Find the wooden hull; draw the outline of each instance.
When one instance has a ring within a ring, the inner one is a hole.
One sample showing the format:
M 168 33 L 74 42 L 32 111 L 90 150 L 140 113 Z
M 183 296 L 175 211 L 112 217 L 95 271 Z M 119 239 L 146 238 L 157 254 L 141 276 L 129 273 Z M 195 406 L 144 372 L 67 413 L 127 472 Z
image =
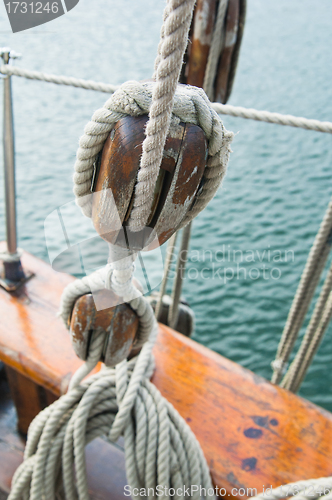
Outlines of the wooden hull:
M 226 488 L 227 496 L 245 498 L 253 494 L 246 488 L 256 488 L 258 493 L 268 486 L 276 487 L 292 481 L 331 475 L 332 443 L 332 414 L 297 396 L 271 384 L 262 378 L 161 324 L 155 350 L 156 368 L 152 381 L 189 424 L 201 444 L 210 468 L 214 484 L 220 488 Z M 0 289 L 0 358 L 9 368 L 9 381 L 18 412 L 18 423 L 21 431 L 25 432 L 29 422 L 38 411 L 66 390 L 71 375 L 81 363 L 72 350 L 68 332 L 56 315 L 62 290 L 73 278 L 53 271 L 50 266 L 25 252 L 22 259 L 24 267 L 37 275 L 13 296 Z M 101 441 L 89 445 L 90 484 L 97 488 L 97 477 L 104 492 L 97 498 L 122 498 L 125 478 L 123 453 L 108 444 Z M 19 446 L 12 428 L 4 438 L 9 419 L 2 414 L 0 418 L 0 465 L 0 486 L 8 488 L 10 476 L 21 459 L 22 442 Z M 97 460 L 98 453 L 104 458 Z

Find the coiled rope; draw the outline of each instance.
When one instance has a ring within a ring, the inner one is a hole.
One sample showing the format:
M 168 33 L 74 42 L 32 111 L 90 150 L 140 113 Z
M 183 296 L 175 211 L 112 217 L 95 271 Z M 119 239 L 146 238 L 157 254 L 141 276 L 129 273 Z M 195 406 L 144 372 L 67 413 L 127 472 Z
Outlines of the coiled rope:
M 2 65 L 0 68 L 0 73 L 9 76 L 17 76 L 32 80 L 42 81 L 59 85 L 68 86 L 107 93 L 114 93 L 119 86 L 99 82 L 60 75 L 49 74 L 37 71 L 33 71 L 20 68 L 10 65 Z
M 122 296 L 136 310 L 140 320 L 139 335 L 139 345 L 144 344 L 140 354 L 129 361 L 125 360 L 113 369 L 104 367 L 99 373 L 82 382 L 83 378 L 95 367 L 101 357 L 105 340 L 105 331 L 98 329 L 94 332 L 89 350 L 88 359 L 73 376 L 68 393 L 39 414 L 29 428 L 28 439 L 23 462 L 14 475 L 9 500 L 35 500 L 46 499 L 89 500 L 84 451 L 86 444 L 97 437 L 106 435 L 110 442 L 116 442 L 120 436 L 124 435 L 127 479 L 132 488 L 151 488 L 156 491 L 156 485 L 162 485 L 168 489 L 200 484 L 206 489 L 208 500 L 215 498 L 209 494 L 213 489 L 207 464 L 199 444 L 189 427 L 169 402 L 163 398 L 154 385 L 149 382 L 154 368 L 154 362 L 152 352 L 158 329 L 151 307 L 132 284 L 135 256 L 131 251 L 110 245 L 110 264 L 103 270 L 81 280 L 77 280 L 67 287 L 62 297 L 60 313 L 67 327 L 72 307 L 76 299 L 90 289 L 109 288 Z M 194 491 L 192 498 L 199 500 L 200 496 Z
M 226 105 L 215 102 L 211 104 L 212 109 L 219 114 L 227 115 L 251 120 L 298 128 L 332 134 L 332 122 L 294 116 L 289 114 L 284 114 L 251 108 L 239 107 L 241 106 Z M 70 77 L 61 76 L 34 71 L 24 69 L 8 65 L 2 65 L 0 68 L 0 73 L 6 75 L 10 76 L 14 75 L 28 79 L 33 80 L 43 81 L 60 85 L 69 86 L 108 93 L 114 93 L 119 87 L 119 86 Z

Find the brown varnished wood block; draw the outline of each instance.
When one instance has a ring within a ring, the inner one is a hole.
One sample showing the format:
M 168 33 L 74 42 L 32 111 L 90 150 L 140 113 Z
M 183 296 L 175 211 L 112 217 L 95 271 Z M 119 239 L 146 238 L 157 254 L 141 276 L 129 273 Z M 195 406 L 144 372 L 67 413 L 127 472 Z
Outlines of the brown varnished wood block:
M 152 381 L 167 399 L 173 404 L 190 426 L 197 437 L 205 453 L 215 485 L 226 488 L 230 495 L 233 487 L 257 488 L 257 492 L 268 485 L 277 486 L 291 481 L 332 475 L 332 414 L 299 397 L 271 384 L 262 378 L 164 326 L 159 324 L 159 335 L 154 351 L 157 366 Z M 81 363 L 71 349 L 68 331 L 56 316 L 62 288 L 74 278 L 54 272 L 47 264 L 24 252 L 22 260 L 25 267 L 35 272 L 37 276 L 29 282 L 17 299 L 0 290 L 0 357 L 6 364 L 57 395 L 66 387 L 70 375 Z M 105 477 L 110 481 L 110 469 L 105 459 Z
M 207 155 L 207 144 L 203 130 L 198 126 L 187 123 L 171 123 L 164 149 L 163 157 L 155 187 L 150 215 L 147 222 L 147 227 L 137 233 L 132 233 L 127 226 L 125 231 L 120 229 L 128 224 L 134 199 L 134 191 L 142 153 L 142 146 L 145 136 L 145 127 L 148 116 L 134 117 L 128 116 L 119 120 L 110 134 L 103 148 L 93 195 L 92 210 L 92 219 L 97 232 L 106 241 L 140 250 L 149 245 L 158 238 L 154 246 L 163 244 L 177 229 L 190 209 L 201 182 L 205 168 Z
M 132 196 L 140 163 L 141 151 L 141 146 L 145 137 L 144 130 L 148 117 L 144 115 L 139 117 L 125 117 L 118 121 L 106 140 L 102 152 L 95 185 L 93 199 L 92 219 L 97 232 L 101 235 L 107 235 L 110 240 L 115 240 L 125 218 Z M 133 154 L 139 152 L 139 154 Z
M 232 90 L 243 34 L 245 21 L 246 9 L 246 0 L 229 0 L 228 8 L 226 17 L 224 45 L 218 65 L 214 88 L 214 100 L 225 104 L 228 100 Z
M 156 221 L 153 226 L 158 238 L 158 244 L 161 245 L 169 239 L 174 232 L 174 228 L 178 228 L 184 217 L 191 207 L 203 176 L 205 168 L 207 156 L 207 142 L 204 135 L 200 127 L 190 124 L 186 124 L 182 140 L 181 147 L 176 165 L 172 182 L 165 197 L 165 201 Z M 153 234 L 146 244 L 153 248 Z

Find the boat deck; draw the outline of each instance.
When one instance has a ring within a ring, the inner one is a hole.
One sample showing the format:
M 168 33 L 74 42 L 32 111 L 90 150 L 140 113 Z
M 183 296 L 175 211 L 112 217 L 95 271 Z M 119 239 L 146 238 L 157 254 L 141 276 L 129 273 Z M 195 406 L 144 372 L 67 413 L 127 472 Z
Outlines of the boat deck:
M 154 351 L 156 366 L 152 381 L 161 392 L 174 406 L 188 423 L 199 441 L 205 454 L 214 484 L 220 488 L 225 488 L 229 497 L 244 498 L 252 496 L 251 488 L 260 492 L 269 485 L 275 487 L 294 481 L 331 475 L 332 451 L 332 414 L 289 392 L 273 385 L 264 379 L 161 324 Z M 36 274 L 18 294 L 10 295 L 0 289 L 0 359 L 5 363 L 12 397 L 18 410 L 17 418 L 8 394 L 8 388 L 1 388 L 0 443 L 0 487 L 8 492 L 12 474 L 22 458 L 23 440 L 15 431 L 16 422 L 24 433 L 34 415 L 66 390 L 71 374 L 80 364 L 71 347 L 68 333 L 56 314 L 62 290 L 73 278 L 56 272 L 47 264 L 24 252 L 23 266 Z M 91 497 L 100 500 L 122 499 L 126 482 L 123 451 L 100 439 L 88 445 L 87 456 Z M 245 494 L 238 489 L 245 488 Z

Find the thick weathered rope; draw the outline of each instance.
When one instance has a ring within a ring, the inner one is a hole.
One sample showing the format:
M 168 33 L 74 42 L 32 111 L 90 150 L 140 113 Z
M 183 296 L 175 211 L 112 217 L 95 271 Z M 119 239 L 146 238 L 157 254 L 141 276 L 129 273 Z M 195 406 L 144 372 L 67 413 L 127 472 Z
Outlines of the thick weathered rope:
M 247 108 L 238 106 L 216 103 L 211 103 L 211 108 L 219 114 L 227 115 L 235 117 L 285 126 L 289 126 L 302 129 L 332 134 L 332 122 L 312 119 L 262 110 L 257 110 L 253 108 Z M 120 86 L 70 77 L 44 73 L 24 69 L 8 65 L 2 65 L 0 68 L 0 73 L 7 75 L 13 75 L 33 80 L 43 81 L 60 85 L 72 86 L 80 88 L 108 93 L 114 93 Z
M 314 309 L 311 319 L 307 328 L 300 347 L 281 384 L 281 386 L 293 392 L 297 392 L 302 382 L 322 339 L 328 324 L 330 316 L 332 281 L 332 265 L 331 265 Z
M 218 114 L 223 114 L 241 118 L 288 126 L 321 132 L 332 133 L 332 122 L 326 121 L 321 121 L 313 119 L 309 119 L 302 117 L 297 117 L 292 115 L 266 111 L 258 110 L 251 108 L 246 108 L 237 106 L 233 106 L 228 104 L 212 103 L 211 106 Z
M 295 295 L 284 329 L 278 348 L 276 358 L 272 365 L 273 370 L 272 383 L 279 383 L 282 377 L 283 373 L 310 304 L 331 249 L 332 219 L 332 199 L 331 199 L 310 252 Z
M 153 88 L 151 105 L 149 111 L 149 120 L 146 126 L 145 137 L 142 147 L 142 153 L 135 191 L 133 207 L 131 211 L 128 224 L 130 229 L 135 232 L 143 229 L 149 219 L 155 186 L 163 156 L 164 148 L 170 124 L 174 99 L 183 62 L 183 58 L 188 41 L 188 35 L 191 23 L 195 0 L 169 0 L 166 9 L 162 31 L 161 43 L 158 48 L 158 53 L 155 65 L 155 78 L 156 82 Z
M 95 375 L 82 382 L 88 371 L 95 367 L 102 355 L 106 333 L 98 328 L 94 333 L 86 362 L 73 376 L 68 393 L 39 414 L 29 428 L 28 439 L 23 462 L 14 475 L 9 500 L 46 500 L 89 500 L 85 460 L 85 446 L 96 437 L 105 436 L 112 442 L 116 442 L 120 436 L 124 435 L 127 479 L 131 488 L 150 488 L 157 494 L 156 486 L 161 485 L 164 489 L 189 487 L 193 484 L 201 485 L 207 492 L 206 499 L 214 499 L 213 488 L 207 464 L 199 444 L 188 425 L 170 404 L 149 381 L 154 368 L 152 352 L 158 329 L 151 307 L 132 284 L 131 278 L 133 273 L 135 256 L 132 251 L 110 245 L 110 263 L 104 272 L 97 272 L 89 279 L 77 280 L 68 286 L 62 298 L 61 314 L 67 327 L 75 298 L 102 285 L 110 288 L 129 302 L 138 314 L 141 324 L 150 335 L 138 356 L 130 361 L 125 360 L 113 369 L 105 368 Z M 193 492 L 192 499 L 200 500 L 200 492 Z M 158 497 L 150 493 L 148 497 L 152 500 Z M 169 498 L 167 493 L 163 498 Z
M 151 82 L 140 83 L 132 81 L 121 86 L 110 98 L 101 109 L 95 112 L 91 120 L 85 127 L 84 134 L 80 139 L 75 166 L 74 185 L 74 190 L 76 201 L 86 216 L 91 217 L 92 198 L 90 190 L 94 168 L 94 164 L 101 150 L 108 135 L 117 121 L 126 115 L 137 116 L 147 114 L 151 106 L 153 89 L 155 84 Z M 203 185 L 194 202 L 181 224 L 182 227 L 195 217 L 208 203 L 212 199 L 220 184 L 225 172 L 230 152 L 230 144 L 233 137 L 233 133 L 226 131 L 219 117 L 211 108 L 209 100 L 203 90 L 195 87 L 178 85 L 174 100 L 173 115 L 177 120 L 198 125 L 203 129 L 208 143 L 208 157 L 203 177 Z

